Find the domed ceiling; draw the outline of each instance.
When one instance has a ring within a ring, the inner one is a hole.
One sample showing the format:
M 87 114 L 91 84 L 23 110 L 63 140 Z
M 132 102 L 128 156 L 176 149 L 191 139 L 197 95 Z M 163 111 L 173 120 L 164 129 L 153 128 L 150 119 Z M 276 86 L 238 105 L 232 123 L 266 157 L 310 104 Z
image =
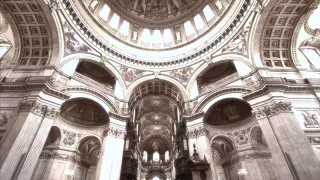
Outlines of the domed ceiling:
M 171 66 L 175 65 L 180 66 L 185 62 L 193 62 L 202 60 L 204 55 L 220 49 L 237 31 L 249 16 L 251 5 L 249 0 L 151 0 L 83 0 L 79 1 L 63 0 L 62 11 L 67 20 L 79 35 L 88 45 L 107 58 L 119 62 L 123 62 L 127 65 L 137 67 L 141 64 L 154 68 L 165 66 Z
M 122 14 L 129 20 L 138 22 L 141 24 L 146 24 L 166 26 L 169 24 L 175 23 L 175 21 L 188 18 L 189 14 L 194 12 L 205 5 L 207 1 L 203 0 L 105 0 L 105 2 L 109 4 L 112 8 L 118 12 L 126 12 Z

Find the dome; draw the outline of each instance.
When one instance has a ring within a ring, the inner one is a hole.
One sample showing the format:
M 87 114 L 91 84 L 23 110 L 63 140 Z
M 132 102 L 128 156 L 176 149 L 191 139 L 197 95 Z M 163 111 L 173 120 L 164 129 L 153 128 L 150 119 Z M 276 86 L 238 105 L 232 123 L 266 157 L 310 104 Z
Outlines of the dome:
M 249 1 L 245 0 L 236 1 L 230 0 L 107 0 L 84 0 L 86 1 L 73 2 L 74 5 L 66 3 L 66 8 L 70 13 L 81 14 L 80 18 L 78 16 L 73 16 L 73 21 L 80 31 L 83 36 L 87 38 L 98 51 L 104 53 L 106 57 L 114 58 L 116 57 L 120 60 L 131 63 L 143 63 L 151 66 L 166 66 L 197 59 L 197 56 L 213 50 L 219 50 L 219 45 L 224 41 L 228 40 L 227 36 L 231 35 L 236 26 L 241 20 L 248 8 Z

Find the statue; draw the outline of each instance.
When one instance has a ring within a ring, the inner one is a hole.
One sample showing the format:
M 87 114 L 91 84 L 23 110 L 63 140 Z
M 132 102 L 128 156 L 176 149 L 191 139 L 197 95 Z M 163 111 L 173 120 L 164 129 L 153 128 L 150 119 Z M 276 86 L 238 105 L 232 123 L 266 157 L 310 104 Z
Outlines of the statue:
M 0 122 L 0 127 L 5 125 L 8 121 L 7 115 L 5 111 L 2 115 L 1 113 Z
M 311 113 L 307 112 L 303 112 L 302 114 L 304 118 L 304 123 L 306 127 L 311 126 L 319 126 L 320 124 L 319 120 L 316 114 Z

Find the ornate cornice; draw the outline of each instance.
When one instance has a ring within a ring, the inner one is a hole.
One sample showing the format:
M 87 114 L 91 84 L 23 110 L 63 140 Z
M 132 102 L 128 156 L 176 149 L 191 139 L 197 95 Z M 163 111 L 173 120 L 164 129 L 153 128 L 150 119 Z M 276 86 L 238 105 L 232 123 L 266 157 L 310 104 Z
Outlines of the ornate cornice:
M 113 127 L 109 127 L 105 130 L 104 131 L 103 135 L 106 136 L 111 136 L 117 138 L 124 139 L 127 133 L 126 130 L 118 129 Z
M 40 116 L 44 116 L 47 118 L 51 119 L 55 119 L 57 116 L 59 112 L 60 111 L 54 108 L 49 107 L 46 105 L 36 101 L 37 100 L 24 100 L 26 101 L 21 101 L 18 106 L 18 111 L 23 112 L 31 112 L 35 114 Z
M 117 114 L 118 113 L 109 112 L 108 114 L 110 118 L 112 118 L 125 122 L 129 122 L 129 115 Z
M 40 157 L 38 158 L 43 159 L 52 159 L 64 161 L 68 161 L 79 164 L 81 163 L 81 157 L 78 155 L 69 155 L 56 152 L 41 152 Z
M 279 102 L 274 102 L 271 104 L 264 105 L 263 107 L 260 107 L 253 110 L 253 114 L 255 115 L 257 119 L 261 119 L 266 117 L 270 117 L 278 114 L 282 112 L 291 112 L 292 108 L 292 104 L 293 103 L 289 102 L 277 101 Z
M 196 138 L 202 136 L 206 136 L 206 135 L 208 132 L 208 130 L 203 127 L 198 128 L 192 129 L 187 131 L 188 138 L 191 139 Z

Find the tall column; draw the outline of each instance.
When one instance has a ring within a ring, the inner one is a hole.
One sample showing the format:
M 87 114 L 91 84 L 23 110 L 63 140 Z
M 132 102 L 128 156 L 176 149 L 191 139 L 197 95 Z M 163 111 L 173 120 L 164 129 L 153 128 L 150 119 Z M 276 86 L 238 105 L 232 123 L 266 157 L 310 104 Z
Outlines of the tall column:
M 216 179 L 216 175 L 215 170 L 213 158 L 210 144 L 209 139 L 207 136 L 206 129 L 204 128 L 203 117 L 199 118 L 201 119 L 194 120 L 194 122 L 198 121 L 198 123 L 194 124 L 192 122 L 188 122 L 187 125 L 189 141 L 189 154 L 192 155 L 193 153 L 193 144 L 197 145 L 196 146 L 196 150 L 199 152 L 200 158 L 204 158 L 204 155 L 210 165 L 210 170 L 207 171 L 207 180 L 214 180 Z
M 47 109 L 47 106 L 41 104 L 35 100 L 28 100 L 20 102 L 18 109 L 19 114 L 3 145 L 0 150 L 1 157 L 0 162 L 2 164 L 0 172 L 0 176 L 2 180 L 11 179 L 17 176 L 24 164 L 35 160 L 33 168 L 36 164 L 42 148 L 42 145 L 40 148 L 40 152 L 31 152 L 30 149 L 33 145 L 33 149 L 39 145 L 35 140 L 36 136 L 40 136 L 46 133 L 44 127 L 46 127 L 48 123 L 43 123 L 45 113 Z M 32 175 L 33 169 L 28 169 Z M 45 136 L 43 142 L 47 137 Z M 38 132 L 41 128 L 41 130 L 38 134 Z M 38 139 L 42 137 L 38 137 Z
M 110 118 L 111 123 L 110 121 L 109 127 L 105 130 L 104 135 L 104 137 L 101 149 L 100 157 L 97 166 L 95 177 L 96 180 L 119 180 L 121 172 L 122 161 L 125 141 L 126 129 L 125 122 L 120 121 L 113 118 Z
M 283 101 L 275 101 L 255 107 L 254 108 L 254 112 L 272 154 L 273 159 L 277 167 L 280 178 L 288 180 L 293 179 L 318 179 L 320 176 L 320 163 L 315 154 L 307 138 L 298 123 L 292 111 L 291 103 Z

